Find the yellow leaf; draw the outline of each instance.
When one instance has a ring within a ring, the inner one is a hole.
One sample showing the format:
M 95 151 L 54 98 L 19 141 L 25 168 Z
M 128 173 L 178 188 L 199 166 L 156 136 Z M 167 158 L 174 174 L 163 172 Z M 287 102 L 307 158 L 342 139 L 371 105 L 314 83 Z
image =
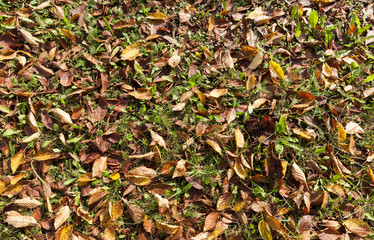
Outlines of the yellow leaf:
M 240 178 L 245 179 L 247 175 L 245 170 L 239 158 L 236 158 L 235 161 L 234 169 L 236 174 L 240 177 Z
M 62 240 L 70 240 L 72 236 L 73 230 L 73 225 L 69 225 L 62 228 L 64 229 L 61 230 L 59 239 Z
M 370 167 L 368 167 L 368 174 L 370 179 L 374 184 L 374 175 Z
M 3 196 L 12 196 L 17 195 L 23 191 L 23 185 L 20 183 L 15 184 L 17 185 L 12 185 L 6 188 L 5 191 L 0 195 Z
M 245 144 L 244 136 L 243 135 L 239 128 L 236 128 L 235 131 L 235 139 L 237 148 L 243 148 Z
M 346 137 L 347 135 L 345 130 L 341 123 L 338 122 L 337 124 L 338 134 L 338 138 L 340 142 L 344 142 L 346 139 Z
M 11 182 L 10 180 L 11 185 L 15 185 L 16 184 L 21 180 L 29 174 L 25 172 L 22 173 L 20 173 L 13 177 L 12 176 Z
M 136 185 L 143 186 L 150 184 L 152 180 L 146 176 L 129 175 L 128 174 L 128 179 L 134 184 Z
M 14 155 L 11 159 L 11 167 L 13 174 L 14 174 L 20 165 L 26 162 L 26 159 L 24 154 L 25 150 L 20 150 L 19 152 Z
M 133 43 L 135 44 L 128 45 L 124 50 L 121 55 L 121 59 L 124 60 L 128 60 L 132 61 L 135 60 L 136 57 L 140 55 L 139 54 L 141 48 L 141 44 L 139 43 Z
M 259 232 L 261 236 L 264 240 L 271 240 L 273 239 L 272 236 L 270 228 L 268 224 L 263 220 L 261 220 L 258 225 Z
M 238 201 L 232 209 L 234 212 L 237 212 L 243 209 L 246 203 L 245 201 L 240 201 L 239 203 Z
M 271 71 L 275 73 L 280 79 L 284 81 L 285 79 L 284 73 L 282 68 L 275 62 L 274 61 L 270 61 L 270 63 L 269 63 Z
M 177 226 L 164 223 L 160 222 L 156 222 L 156 226 L 158 230 L 164 233 L 170 234 L 174 234 L 178 231 L 181 226 Z
M 254 74 L 251 74 L 248 78 L 246 82 L 246 87 L 247 91 L 248 91 L 254 88 L 255 82 L 256 79 Z
M 218 222 L 215 228 L 211 233 L 208 238 L 208 240 L 216 239 L 222 232 L 222 222 Z
M 119 218 L 120 218 L 124 210 L 124 207 L 121 201 L 117 201 L 113 203 L 112 210 L 111 217 L 113 221 L 115 221 Z
M 11 60 L 17 57 L 17 51 L 11 50 L 5 50 L 1 52 L 0 55 L 0 61 L 9 60 Z
M 304 139 L 310 140 L 313 139 L 311 135 L 306 131 L 300 128 L 296 127 L 294 128 L 292 128 L 292 130 L 294 133 L 295 134 L 299 136 Z
M 77 179 L 78 185 L 79 186 L 81 186 L 87 184 L 88 182 L 96 180 L 96 178 L 93 178 L 91 174 L 92 173 L 86 173 L 82 175 Z
M 120 174 L 118 173 L 112 173 L 114 174 L 110 174 L 109 177 L 113 180 L 115 181 L 119 179 L 120 178 Z
M 197 89 L 196 92 L 199 98 L 203 105 L 207 104 L 206 103 L 206 98 L 205 94 L 201 92 L 201 91 Z
M 169 17 L 163 13 L 159 12 L 155 12 L 150 14 L 146 17 L 146 18 L 154 20 L 163 20 Z
M 71 40 L 72 42 L 76 44 L 76 38 L 69 30 L 65 29 L 60 29 L 61 33 Z
M 229 207 L 229 206 L 231 202 L 233 197 L 231 193 L 225 193 L 223 194 L 219 197 L 219 198 L 217 202 L 217 211 L 222 211 Z
M 103 239 L 106 240 L 116 240 L 116 236 L 115 229 L 112 227 L 107 227 L 106 229 L 105 227 Z
M 312 0 L 313 2 L 314 3 L 319 4 L 319 3 L 323 4 L 327 4 L 333 2 L 333 0 Z
M 217 152 L 221 155 L 222 155 L 222 150 L 220 146 L 219 147 L 218 143 L 210 139 L 207 139 L 206 141 L 208 145 L 209 145 Z
M 204 46 L 202 46 L 203 51 L 210 57 L 213 57 L 213 54 L 208 50 L 210 49 L 208 49 Z
M 38 152 L 33 156 L 33 159 L 40 161 L 44 161 L 54 159 L 59 157 L 60 155 L 60 153 L 57 153 L 51 150 L 42 150 Z
M 365 237 L 371 234 L 371 230 L 368 224 L 365 222 L 359 219 L 349 219 L 343 221 L 343 225 L 351 232 L 361 237 Z

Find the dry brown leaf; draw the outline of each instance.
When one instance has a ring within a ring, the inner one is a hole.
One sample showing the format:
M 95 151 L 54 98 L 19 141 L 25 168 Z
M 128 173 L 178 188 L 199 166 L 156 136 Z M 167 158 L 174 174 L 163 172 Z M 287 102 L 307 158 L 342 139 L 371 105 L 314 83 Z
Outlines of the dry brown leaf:
M 180 55 L 174 54 L 173 55 L 173 56 L 169 58 L 168 63 L 168 65 L 172 67 L 173 68 L 174 68 L 179 65 L 179 64 L 181 60 L 181 59 Z
M 56 230 L 57 229 L 70 217 L 70 210 L 69 206 L 64 206 L 57 212 L 56 217 L 54 222 L 54 226 Z
M 128 60 L 133 61 L 137 57 L 140 55 L 141 45 L 140 43 L 133 43 L 135 44 L 128 45 L 124 50 L 121 55 L 121 59 L 124 60 Z
M 115 221 L 120 218 L 124 210 L 124 207 L 121 201 L 118 201 L 114 202 L 112 207 L 111 216 L 112 220 Z
M 228 93 L 228 89 L 213 89 L 208 96 L 209 97 L 218 98 L 227 94 Z
M 152 181 L 153 180 L 146 176 L 130 175 L 128 175 L 128 179 L 134 184 L 140 186 L 144 186 L 149 185 Z
M 127 173 L 129 174 L 128 176 L 129 180 L 135 184 L 136 185 L 144 186 L 150 184 L 152 179 L 156 177 L 157 176 L 157 172 L 154 170 L 150 168 L 147 168 L 143 166 L 132 169 Z
M 180 160 L 178 161 L 173 174 L 172 178 L 180 177 L 184 176 L 184 175 L 186 172 L 186 161 L 182 160 Z
M 96 180 L 96 178 L 93 178 L 91 174 L 92 173 L 84 173 L 86 174 L 82 174 L 77 180 L 78 184 L 78 186 L 81 186 L 87 184 L 88 182 Z
M 270 228 L 279 233 L 283 236 L 286 236 L 287 234 L 287 229 L 283 226 L 281 222 L 274 217 L 267 213 L 267 211 L 265 211 L 265 220 L 267 224 L 268 224 Z
M 99 190 L 97 191 L 93 194 L 92 195 L 88 200 L 88 205 L 92 205 L 92 204 L 97 202 L 107 195 L 109 193 L 105 190 Z
M 104 231 L 104 234 L 103 239 L 106 240 L 116 240 L 116 233 L 114 228 L 109 226 L 110 227 L 106 227 Z
M 75 45 L 76 43 L 76 38 L 69 30 L 65 29 L 60 29 L 61 33 L 71 40 Z
M 236 158 L 235 161 L 234 168 L 235 172 L 240 178 L 245 179 L 247 175 L 247 174 L 239 158 Z
M 69 114 L 62 110 L 58 108 L 54 108 L 49 111 L 51 112 L 59 118 L 61 122 L 68 124 L 73 125 L 73 123 Z
M 57 153 L 52 150 L 46 149 L 48 150 L 42 150 L 37 152 L 32 158 L 35 160 L 41 161 L 45 161 L 58 158 L 60 155 L 60 153 Z
M 294 162 L 292 166 L 292 174 L 295 179 L 300 182 L 304 184 L 305 185 L 307 184 L 305 175 L 299 166 Z
M 172 225 L 160 222 L 156 222 L 156 225 L 157 229 L 163 233 L 169 234 L 172 235 L 170 234 L 174 234 L 182 227 L 180 226 Z
M 222 59 L 224 66 L 230 69 L 232 69 L 234 67 L 234 63 L 233 59 L 230 54 L 229 52 L 225 52 L 223 55 Z
M 268 224 L 263 220 L 261 220 L 258 225 L 258 229 L 261 236 L 264 240 L 272 240 L 273 238 L 271 232 L 271 230 Z
M 16 184 L 21 180 L 28 175 L 26 172 L 22 172 L 24 173 L 20 173 L 15 176 L 11 178 L 10 183 L 11 185 L 15 185 Z
M 36 219 L 32 216 L 25 216 L 15 211 L 10 211 L 6 212 L 6 217 L 5 222 L 11 225 L 16 228 L 22 228 L 26 227 L 35 226 L 37 223 Z
M 81 205 L 80 207 L 78 207 L 77 211 L 77 215 L 86 221 L 88 222 L 86 223 L 92 224 L 93 222 L 92 216 L 91 218 L 89 214 Z
M 260 107 L 265 103 L 269 101 L 268 99 L 264 98 L 260 98 L 256 100 L 255 100 L 252 105 L 252 108 L 255 109 Z
M 179 103 L 174 106 L 173 106 L 172 110 L 175 111 L 182 111 L 185 107 L 186 103 L 185 102 L 181 102 Z
M 218 236 L 222 234 L 223 230 L 222 227 L 223 229 L 223 225 L 221 221 L 217 222 L 217 223 L 214 230 L 211 232 L 208 238 L 208 240 L 212 240 L 217 238 Z
M 373 184 L 374 182 L 374 176 L 373 172 L 369 166 L 368 167 L 368 173 L 369 177 L 372 182 Z
M 169 200 L 165 198 L 164 198 L 158 194 L 157 193 L 153 195 L 156 197 L 156 198 L 158 202 L 159 213 L 160 212 L 162 212 L 162 209 L 169 209 Z
M 16 58 L 17 56 L 17 51 L 11 50 L 5 50 L 1 52 L 0 55 L 0 61 L 11 60 Z
M 218 212 L 212 212 L 208 214 L 205 220 L 203 230 L 204 232 L 208 231 L 212 229 L 216 226 L 218 220 L 219 214 Z
M 221 155 L 222 155 L 222 150 L 220 146 L 219 147 L 218 143 L 213 140 L 209 139 L 206 140 L 206 141 L 208 145 L 209 145 L 217 152 Z
M 231 108 L 228 112 L 228 113 L 226 117 L 227 124 L 229 124 L 235 120 L 236 116 L 236 112 L 235 108 Z
M 346 125 L 345 130 L 347 134 L 357 134 L 355 133 L 361 134 L 365 133 L 364 130 L 356 123 L 351 121 Z
M 122 200 L 126 205 L 128 209 L 130 216 L 134 223 L 138 223 L 142 221 L 145 215 L 144 210 L 136 205 L 132 204 L 125 199 L 123 197 Z
M 344 225 L 346 229 L 355 234 L 361 237 L 365 237 L 371 234 L 371 230 L 368 224 L 365 222 L 359 219 L 349 219 L 343 221 L 343 225 Z
M 154 142 L 158 144 L 160 146 L 165 149 L 167 149 L 167 145 L 165 141 L 160 135 L 153 131 L 149 131 L 151 132 L 151 136 Z
M 44 42 L 36 38 L 29 32 L 25 30 L 19 28 L 18 30 L 21 34 L 27 43 L 28 43 L 33 46 L 37 46 L 39 45 L 38 42 L 42 43 Z
M 205 123 L 203 122 L 199 122 L 196 126 L 196 136 L 198 137 L 204 134 L 207 127 Z
M 251 62 L 251 63 L 249 67 L 251 70 L 255 70 L 262 62 L 263 60 L 263 56 L 264 56 L 262 51 L 258 52 L 260 53 L 257 53 Z
M 130 95 L 136 98 L 136 99 L 143 100 L 151 100 L 152 98 L 153 97 L 151 92 L 145 89 L 138 89 L 138 90 L 131 92 L 129 92 L 129 96 Z
M 232 193 L 223 193 L 219 198 L 217 202 L 217 211 L 222 211 L 229 207 L 230 204 L 233 198 L 233 197 Z
M 96 178 L 96 177 L 100 178 L 104 170 L 105 171 L 107 167 L 107 156 L 102 156 L 94 161 L 92 169 L 92 177 Z
M 29 197 L 25 197 L 25 198 L 15 200 L 13 203 L 18 206 L 28 208 L 30 209 L 35 208 L 42 205 L 42 203 L 35 199 Z
M 28 137 L 22 140 L 22 143 L 29 143 L 38 139 L 40 139 L 38 138 L 42 135 L 41 134 L 40 132 L 35 132 L 37 133 L 34 133 Z
M 255 81 L 256 79 L 254 74 L 250 74 L 252 75 L 249 75 L 247 80 L 246 83 L 246 87 L 247 91 L 248 91 L 254 88 L 255 84 Z
M 20 165 L 26 162 L 25 154 L 25 150 L 23 150 L 25 149 L 21 150 L 17 153 L 11 158 L 11 167 L 13 174 L 14 174 Z
M 303 129 L 297 127 L 293 127 L 295 128 L 292 128 L 292 130 L 294 133 L 295 134 L 299 136 L 304 139 L 310 140 L 314 139 L 313 138 L 308 132 Z
M 269 64 L 270 70 L 274 73 L 283 81 L 285 80 L 285 78 L 283 70 L 276 62 L 270 61 Z
M 235 132 L 235 139 L 237 148 L 243 148 L 245 144 L 245 141 L 244 136 L 238 127 L 237 129 L 236 127 Z

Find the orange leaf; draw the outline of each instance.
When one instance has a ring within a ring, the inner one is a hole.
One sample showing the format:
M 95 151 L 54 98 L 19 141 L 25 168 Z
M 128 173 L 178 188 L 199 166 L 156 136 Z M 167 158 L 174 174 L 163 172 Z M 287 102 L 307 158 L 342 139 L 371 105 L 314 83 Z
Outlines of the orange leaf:
M 204 226 L 203 229 L 204 232 L 208 231 L 212 229 L 216 226 L 219 215 L 219 213 L 217 212 L 213 212 L 209 213 L 205 220 Z
M 156 222 L 156 226 L 158 230 L 164 233 L 170 234 L 174 234 L 182 227 L 180 226 L 172 225 L 160 222 Z
M 88 200 L 88 205 L 90 205 L 97 202 L 102 199 L 102 198 L 108 194 L 109 193 L 105 190 L 99 190 L 95 192 Z

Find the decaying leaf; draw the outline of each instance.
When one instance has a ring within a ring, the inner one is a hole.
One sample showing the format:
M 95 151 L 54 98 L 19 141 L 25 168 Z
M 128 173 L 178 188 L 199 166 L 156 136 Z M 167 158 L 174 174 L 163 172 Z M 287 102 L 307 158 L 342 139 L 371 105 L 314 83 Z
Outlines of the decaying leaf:
M 29 32 L 23 29 L 19 28 L 18 30 L 21 34 L 27 43 L 28 43 L 33 46 L 37 46 L 39 45 L 38 42 L 41 43 L 43 43 L 43 41 L 36 38 Z
M 59 237 L 60 240 L 70 240 L 72 237 L 73 229 L 73 225 L 67 225 L 63 227 L 60 232 Z
M 103 171 L 106 170 L 107 166 L 107 156 L 103 156 L 105 157 L 100 157 L 94 161 L 92 169 L 92 177 L 95 178 L 97 177 L 100 178 Z
M 292 174 L 295 179 L 300 182 L 304 184 L 305 185 L 307 184 L 305 175 L 304 173 L 298 165 L 294 162 L 292 166 Z
M 91 216 L 90 218 L 89 212 L 87 212 L 81 205 L 79 208 L 78 206 L 77 212 L 76 212 L 78 216 L 85 220 L 86 221 L 88 222 L 86 223 L 92 224 L 93 222 L 93 220 Z
M 236 127 L 235 132 L 235 139 L 237 148 L 243 148 L 245 144 L 245 141 L 244 136 L 238 127 L 237 129 Z
M 206 141 L 208 145 L 209 145 L 217 152 L 221 155 L 222 155 L 222 150 L 220 146 L 219 147 L 218 143 L 213 140 L 209 139 L 206 140 Z
M 273 238 L 271 232 L 271 230 L 268 224 L 263 220 L 261 220 L 258 225 L 258 229 L 261 236 L 264 240 L 272 240 Z
M 345 130 L 347 134 L 363 134 L 364 132 L 364 130 L 356 123 L 351 121 L 346 125 Z
M 46 149 L 48 150 L 42 150 L 37 152 L 32 158 L 35 160 L 41 161 L 45 161 L 58 158 L 60 155 L 60 153 L 55 152 L 52 150 Z
M 164 233 L 168 234 L 172 235 L 170 234 L 175 234 L 181 227 L 182 226 L 171 225 L 166 223 L 160 222 L 156 222 L 156 226 L 158 230 Z
M 92 195 L 88 200 L 88 205 L 91 205 L 97 202 L 107 195 L 109 193 L 105 190 L 101 190 L 103 189 L 99 190 L 92 194 Z
M 114 202 L 112 207 L 111 216 L 112 220 L 115 221 L 120 218 L 124 210 L 124 207 L 121 201 L 118 201 Z
M 184 176 L 184 175 L 186 172 L 186 161 L 182 160 L 180 160 L 178 161 L 173 174 L 172 178 L 180 177 Z
M 15 154 L 11 159 L 11 167 L 13 174 L 15 173 L 20 165 L 26 162 L 25 154 L 25 150 L 21 150 Z
M 219 214 L 218 212 L 212 212 L 210 213 L 209 213 L 205 220 L 203 230 L 204 232 L 208 231 L 212 229 L 216 226 L 218 220 Z
M 142 221 L 144 217 L 145 214 L 143 209 L 136 205 L 129 202 L 125 199 L 122 198 L 122 200 L 126 205 L 128 209 L 130 216 L 134 223 L 138 223 Z
M 6 213 L 6 217 L 5 222 L 11 225 L 16 228 L 23 228 L 33 226 L 35 226 L 37 223 L 36 219 L 32 216 L 26 216 L 19 213 L 15 211 L 9 211 L 7 212 Z
M 218 98 L 227 94 L 228 93 L 228 89 L 216 89 L 212 90 L 208 96 L 209 97 Z
M 265 212 L 265 222 L 268 224 L 271 229 L 279 233 L 283 236 L 286 236 L 287 234 L 287 230 L 279 220 L 272 216 L 266 211 Z
M 13 203 L 18 206 L 32 209 L 42 205 L 43 204 L 39 201 L 35 199 L 29 197 L 25 197 L 25 198 L 15 200 Z
M 371 234 L 371 230 L 368 224 L 365 222 L 359 219 L 354 219 L 354 218 L 352 219 L 344 220 L 343 223 L 344 227 L 351 232 L 361 237 L 365 237 Z
M 104 231 L 104 235 L 103 238 L 105 240 L 116 240 L 116 233 L 114 228 L 112 227 L 106 227 Z
M 142 186 L 150 184 L 153 178 L 154 178 L 157 176 L 157 172 L 155 170 L 141 166 L 142 167 L 139 167 L 135 168 L 128 172 L 129 175 L 128 176 L 129 180 L 132 182 L 136 185 L 138 185 Z
M 167 145 L 164 139 L 157 133 L 153 131 L 151 131 L 150 130 L 151 134 L 153 141 L 163 148 L 166 149 L 167 149 Z
M 168 16 L 161 12 L 155 12 L 150 14 L 146 17 L 149 19 L 156 20 L 164 20 L 168 18 Z
M 136 98 L 136 99 L 143 100 L 151 100 L 153 96 L 151 92 L 145 89 L 138 89 L 138 90 L 131 92 L 129 92 L 129 96 L 130 95 Z
M 69 206 L 64 206 L 57 212 L 56 217 L 54 222 L 54 226 L 56 230 L 57 229 L 70 217 L 70 210 Z
M 49 111 L 51 112 L 59 118 L 61 122 L 68 124 L 73 125 L 73 123 L 71 119 L 70 115 L 61 109 L 57 108 L 54 108 Z
M 121 55 L 121 59 L 124 60 L 128 60 L 132 61 L 136 59 L 135 58 L 139 56 L 141 47 L 141 44 L 139 43 L 133 43 L 135 44 L 128 45 L 124 50 Z
M 217 211 L 222 211 L 229 207 L 230 204 L 233 198 L 233 197 L 232 193 L 225 193 L 223 194 L 219 197 L 219 198 L 217 202 Z

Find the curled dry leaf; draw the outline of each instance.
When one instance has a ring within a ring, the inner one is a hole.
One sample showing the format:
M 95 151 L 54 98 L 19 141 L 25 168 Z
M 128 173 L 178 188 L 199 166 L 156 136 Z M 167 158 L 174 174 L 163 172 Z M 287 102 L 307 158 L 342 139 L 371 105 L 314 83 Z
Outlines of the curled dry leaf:
M 164 198 L 158 194 L 157 193 L 153 195 L 156 197 L 156 198 L 158 202 L 158 204 L 159 212 L 163 212 L 161 211 L 160 210 L 164 209 L 166 209 L 164 210 L 169 209 L 169 203 L 168 199 Z
M 172 225 L 160 222 L 156 222 L 156 226 L 158 230 L 164 233 L 168 234 L 172 235 L 170 234 L 174 234 L 182 227 L 180 226 Z
M 135 185 L 144 186 L 150 184 L 153 178 L 154 178 L 157 176 L 157 172 L 154 170 L 150 168 L 147 168 L 143 166 L 135 168 L 128 172 L 129 175 L 128 176 L 129 180 L 135 184 Z
M 222 211 L 229 207 L 230 204 L 233 198 L 233 197 L 232 193 L 225 193 L 223 194 L 219 197 L 219 198 L 217 202 L 217 211 Z
M 351 121 L 346 125 L 345 130 L 347 134 L 354 134 L 358 133 L 359 134 L 363 134 L 364 132 L 364 130 L 356 123 Z
M 268 224 L 271 229 L 279 233 L 283 236 L 287 236 L 287 229 L 283 226 L 281 222 L 274 217 L 270 215 L 266 210 L 265 212 L 265 220 L 267 224 Z
M 88 199 L 88 205 L 91 205 L 97 202 L 107 195 L 109 193 L 105 190 L 102 189 L 97 191 Z
M 307 184 L 305 175 L 299 166 L 294 162 L 292 166 L 292 174 L 295 179 L 300 182 L 304 184 L 305 185 Z
M 368 224 L 365 222 L 359 219 L 347 219 L 349 220 L 344 220 L 343 223 L 344 227 L 351 232 L 361 237 L 366 237 L 371 234 L 371 230 Z
M 165 149 L 167 149 L 167 145 L 165 141 L 160 135 L 153 131 L 149 131 L 151 132 L 151 136 L 154 142 L 158 144 L 160 146 Z
M 258 229 L 261 236 L 264 240 L 272 240 L 273 238 L 271 232 L 271 230 L 268 224 L 263 220 L 261 220 L 258 225 Z
M 49 111 L 51 112 L 59 118 L 61 122 L 68 124 L 73 125 L 73 123 L 69 114 L 61 109 L 57 108 L 54 108 Z
M 11 167 L 13 174 L 15 173 L 20 165 L 26 162 L 25 154 L 25 150 L 23 150 L 25 149 L 21 150 L 17 153 L 11 158 Z
M 28 137 L 22 140 L 22 143 L 28 143 L 38 139 L 39 138 L 41 134 L 40 132 L 35 132 L 37 133 L 34 133 Z
M 15 200 L 13 203 L 18 206 L 28 208 L 30 209 L 35 208 L 42 205 L 43 204 L 39 201 L 35 199 L 29 197 L 25 197 L 25 198 Z
M 69 206 L 65 206 L 61 208 L 56 215 L 55 222 L 54 220 L 54 225 L 55 229 L 58 229 L 70 216 L 70 210 Z
M 172 178 L 180 177 L 184 176 L 184 175 L 186 172 L 186 161 L 182 160 L 180 160 L 178 161 L 173 174 Z
M 243 148 L 245 144 L 245 141 L 244 136 L 238 127 L 237 129 L 236 127 L 235 132 L 235 139 L 237 148 Z
M 91 218 L 89 214 L 81 205 L 80 207 L 78 207 L 77 211 L 77 215 L 86 221 L 90 224 L 94 223 L 93 222 L 92 216 Z
M 247 174 L 239 158 L 237 157 L 235 160 L 234 168 L 235 172 L 240 178 L 245 179 L 247 175 Z
M 36 219 L 32 216 L 25 216 L 15 211 L 8 211 L 10 212 L 6 212 L 6 217 L 5 222 L 11 225 L 16 228 L 22 228 L 26 227 L 35 226 L 37 223 Z
M 221 155 L 222 155 L 222 150 L 220 146 L 219 147 L 218 143 L 213 140 L 209 139 L 206 140 L 206 141 L 208 145 L 209 145 L 217 152 Z
M 39 130 L 39 126 L 38 128 L 37 122 L 33 113 L 30 111 L 28 115 L 28 123 L 30 127 L 33 131 L 38 132 Z

